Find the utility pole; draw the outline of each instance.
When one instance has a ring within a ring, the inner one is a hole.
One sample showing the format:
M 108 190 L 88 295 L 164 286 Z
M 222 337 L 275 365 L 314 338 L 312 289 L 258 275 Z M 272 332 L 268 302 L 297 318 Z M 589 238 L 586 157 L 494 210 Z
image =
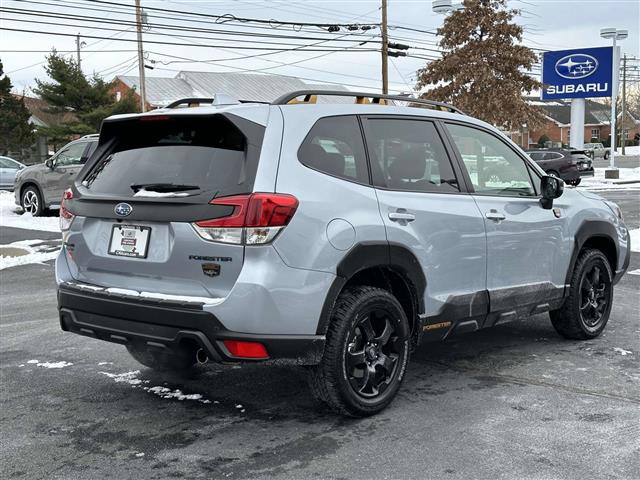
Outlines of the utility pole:
M 382 94 L 388 94 L 388 43 L 387 20 L 387 0 L 382 0 L 382 23 L 381 27 L 382 45 L 381 54 L 382 52 Z
M 625 156 L 625 146 L 626 142 L 625 129 L 625 119 L 626 97 L 626 67 L 627 57 L 626 52 L 623 57 L 623 78 L 622 87 L 621 110 L 621 132 L 622 130 L 621 139 L 621 148 L 622 146 L 621 154 Z
M 81 52 L 80 54 L 81 45 L 80 34 L 78 33 L 76 37 L 76 41 L 77 61 L 77 65 L 79 70 L 81 70 Z
M 141 105 L 141 112 L 146 112 L 146 99 L 145 76 L 144 57 L 142 37 L 142 12 L 140 2 L 140 0 L 135 0 L 136 14 L 137 37 L 138 55 L 139 77 Z

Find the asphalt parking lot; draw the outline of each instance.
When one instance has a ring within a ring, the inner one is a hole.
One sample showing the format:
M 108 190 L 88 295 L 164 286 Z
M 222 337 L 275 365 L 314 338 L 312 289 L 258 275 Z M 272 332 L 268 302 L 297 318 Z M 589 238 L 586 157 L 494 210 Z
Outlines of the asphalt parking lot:
M 0 270 L 0 425 L 0 477 L 34 479 L 145 478 L 320 478 L 324 479 L 413 478 L 469 479 L 640 478 L 640 275 L 627 274 L 616 287 L 614 304 L 608 327 L 600 338 L 586 342 L 565 341 L 555 333 L 546 315 L 452 339 L 446 343 L 424 345 L 413 355 L 403 388 L 391 407 L 376 417 L 358 420 L 339 418 L 316 405 L 309 394 L 303 369 L 254 366 L 203 366 L 188 380 L 156 373 L 137 364 L 121 346 L 65 333 L 58 326 L 52 261 Z M 630 228 L 640 228 L 640 189 L 600 193 L 620 205 Z M 3 227 L 2 244 L 33 238 L 55 240 L 56 235 Z M 633 253 L 629 270 L 640 270 L 640 253 Z

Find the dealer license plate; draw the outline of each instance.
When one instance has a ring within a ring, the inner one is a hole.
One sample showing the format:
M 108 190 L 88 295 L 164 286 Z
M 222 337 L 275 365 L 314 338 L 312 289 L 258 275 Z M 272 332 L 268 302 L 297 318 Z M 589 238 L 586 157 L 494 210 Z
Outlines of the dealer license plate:
M 114 225 L 113 228 L 108 253 L 112 255 L 142 258 L 146 258 L 147 254 L 150 233 L 151 229 L 150 227 L 131 225 Z

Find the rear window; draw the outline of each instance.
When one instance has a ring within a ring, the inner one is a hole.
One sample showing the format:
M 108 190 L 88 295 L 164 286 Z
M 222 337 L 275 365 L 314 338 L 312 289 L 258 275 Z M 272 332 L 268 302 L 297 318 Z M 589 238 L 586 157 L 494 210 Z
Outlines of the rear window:
M 160 115 L 156 117 L 142 117 L 106 125 L 102 134 L 111 139 L 112 145 L 96 162 L 81 182 L 91 193 L 141 197 L 184 196 L 207 192 L 217 196 L 250 192 L 253 186 L 262 135 L 264 128 L 251 122 L 251 132 L 260 134 L 251 141 L 235 124 L 222 115 L 204 116 L 178 116 L 172 117 Z

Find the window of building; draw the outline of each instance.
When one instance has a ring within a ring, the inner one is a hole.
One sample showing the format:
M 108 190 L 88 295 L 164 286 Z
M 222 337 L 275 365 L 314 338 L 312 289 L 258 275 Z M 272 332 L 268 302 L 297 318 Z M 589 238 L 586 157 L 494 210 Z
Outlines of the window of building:
M 598 128 L 592 128 L 591 131 L 591 138 L 594 139 L 599 139 L 600 137 L 600 129 Z

